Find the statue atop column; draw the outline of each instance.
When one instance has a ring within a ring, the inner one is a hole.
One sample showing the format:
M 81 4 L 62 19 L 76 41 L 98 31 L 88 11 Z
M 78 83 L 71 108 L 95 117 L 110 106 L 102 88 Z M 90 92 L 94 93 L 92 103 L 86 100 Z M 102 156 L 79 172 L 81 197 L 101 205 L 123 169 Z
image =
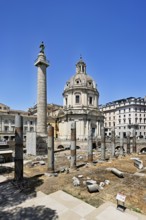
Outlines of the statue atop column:
M 41 44 L 40 45 L 40 49 L 41 47 L 40 52 L 40 53 L 44 53 L 45 46 L 43 42 L 43 40 Z

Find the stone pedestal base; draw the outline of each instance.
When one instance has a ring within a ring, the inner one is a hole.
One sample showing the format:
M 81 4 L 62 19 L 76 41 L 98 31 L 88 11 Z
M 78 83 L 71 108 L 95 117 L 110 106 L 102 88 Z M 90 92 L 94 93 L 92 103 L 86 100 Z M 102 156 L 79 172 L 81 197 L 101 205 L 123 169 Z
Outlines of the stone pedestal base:
M 32 155 L 36 156 L 37 155 L 43 155 L 47 154 L 47 135 L 45 134 L 38 134 L 35 132 L 28 132 L 26 136 L 26 149 L 27 149 L 26 153 Z

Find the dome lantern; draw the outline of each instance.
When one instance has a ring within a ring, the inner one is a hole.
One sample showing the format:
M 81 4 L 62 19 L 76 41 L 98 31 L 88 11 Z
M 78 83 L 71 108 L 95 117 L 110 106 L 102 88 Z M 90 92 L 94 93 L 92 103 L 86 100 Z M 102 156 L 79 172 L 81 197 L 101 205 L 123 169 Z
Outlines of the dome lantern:
M 80 56 L 80 60 L 77 62 L 76 67 L 76 74 L 81 74 L 79 73 L 86 74 L 86 65 L 84 61 L 82 60 L 82 56 Z

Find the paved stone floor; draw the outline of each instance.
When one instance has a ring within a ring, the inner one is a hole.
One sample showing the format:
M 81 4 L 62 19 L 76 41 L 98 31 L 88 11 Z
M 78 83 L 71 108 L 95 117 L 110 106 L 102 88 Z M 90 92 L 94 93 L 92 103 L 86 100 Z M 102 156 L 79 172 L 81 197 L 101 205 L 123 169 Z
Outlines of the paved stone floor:
M 0 220 L 30 220 L 28 219 L 35 220 L 57 220 L 55 219 L 64 220 L 146 220 L 146 216 L 137 213 L 126 209 L 125 213 L 117 210 L 115 204 L 108 202 L 105 203 L 98 208 L 96 208 L 60 190 L 54 193 L 47 195 L 41 192 L 25 193 L 21 192 L 21 189 L 13 185 L 11 181 L 5 182 L 5 178 L 0 174 Z

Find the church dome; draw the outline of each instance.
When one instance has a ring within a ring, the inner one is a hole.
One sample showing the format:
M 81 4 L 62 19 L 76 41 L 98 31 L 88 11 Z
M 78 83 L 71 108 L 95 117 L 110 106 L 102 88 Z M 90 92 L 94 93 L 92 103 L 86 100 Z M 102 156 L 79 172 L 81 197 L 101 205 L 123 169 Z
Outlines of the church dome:
M 93 80 L 91 76 L 89 76 L 86 72 L 86 65 L 84 61 L 83 61 L 81 57 L 80 60 L 77 62 L 76 67 L 76 74 L 71 77 L 69 81 L 67 81 L 65 86 L 64 90 L 67 90 L 73 88 L 85 87 L 89 89 L 96 89 L 96 84 L 94 80 Z

